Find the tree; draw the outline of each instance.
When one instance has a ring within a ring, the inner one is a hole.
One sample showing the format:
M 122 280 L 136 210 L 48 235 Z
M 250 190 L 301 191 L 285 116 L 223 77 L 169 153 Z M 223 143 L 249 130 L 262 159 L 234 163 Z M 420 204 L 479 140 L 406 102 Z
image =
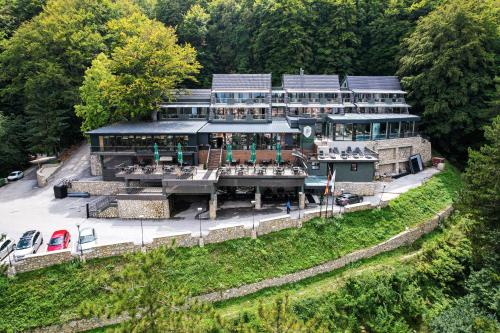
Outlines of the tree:
M 311 43 L 314 37 L 311 33 L 310 26 L 310 14 L 306 5 L 302 0 L 286 0 L 284 1 L 277 1 L 257 2 L 254 9 L 257 23 L 252 48 L 254 59 L 255 70 L 259 72 L 272 72 L 276 83 L 284 73 L 298 73 L 300 68 L 307 70 L 311 67 L 313 52 Z
M 485 128 L 485 135 L 487 143 L 477 151 L 469 149 L 469 160 L 464 175 L 464 184 L 459 203 L 461 208 L 466 212 L 470 214 L 477 220 L 470 232 L 474 249 L 476 265 L 480 267 L 484 266 L 497 267 L 500 260 L 500 247 L 498 241 L 500 238 L 500 178 L 497 173 L 500 169 L 500 115 L 493 120 L 492 125 Z
M 431 137 L 435 146 L 456 161 L 463 162 L 466 157 L 467 147 L 479 147 L 483 142 L 482 127 L 491 119 L 492 113 L 488 105 L 491 93 L 495 89 L 494 80 L 499 71 L 495 60 L 500 48 L 498 29 L 498 11 L 494 11 L 494 1 L 473 2 L 462 0 L 447 2 L 419 21 L 415 30 L 403 43 L 399 71 L 399 75 L 403 76 L 402 82 L 409 92 L 409 98 L 418 113 L 422 114 L 425 130 Z
M 212 307 L 189 298 L 188 294 L 184 292 L 182 286 L 172 282 L 177 280 L 170 277 L 176 273 L 168 268 L 175 265 L 175 248 L 160 248 L 145 253 L 139 252 L 127 257 L 131 260 L 117 275 L 101 277 L 104 285 L 110 292 L 108 296 L 102 303 L 88 302 L 82 306 L 82 311 L 85 316 L 90 314 L 111 316 L 122 315 L 128 315 L 130 319 L 118 327 L 119 332 L 153 333 L 166 332 L 184 332 L 189 333 L 214 331 L 221 326 L 221 320 L 215 316 Z
M 196 60 L 196 51 L 189 45 L 179 46 L 173 29 L 164 26 L 159 22 L 148 19 L 140 13 L 130 18 L 121 19 L 113 23 L 114 28 L 120 27 L 119 31 L 126 31 L 125 35 L 122 33 L 117 45 L 109 58 L 101 54 L 93 63 L 91 68 L 86 72 L 84 82 L 80 91 L 82 103 L 75 107 L 79 117 L 83 118 L 82 130 L 88 130 L 118 119 L 126 119 L 133 120 L 147 118 L 165 98 L 170 98 L 172 90 L 188 80 L 195 80 L 194 76 L 199 70 L 200 65 Z
M 164 23 L 164 24 L 176 28 L 182 21 L 183 17 L 187 12 L 198 0 L 157 0 L 157 3 L 155 7 L 156 19 Z
M 0 112 L 0 177 L 6 176 L 10 172 L 15 169 L 18 169 L 27 163 L 27 154 L 25 144 L 24 125 L 21 116 L 17 116 L 13 115 L 7 116 Z
M 45 3 L 45 0 L 0 0 L 0 39 L 5 38 L 9 38 L 18 27 L 24 22 L 29 20 L 42 11 L 42 7 Z
M 82 82 L 83 74 L 97 53 L 108 51 L 108 44 L 113 40 L 107 36 L 107 24 L 110 20 L 129 15 L 139 9 L 127 1 L 116 2 L 108 0 L 49 0 L 45 6 L 43 12 L 19 27 L 10 39 L 3 41 L 1 45 L 0 64 L 0 109 L 9 114 L 25 115 L 29 130 L 33 137 L 28 140 L 30 151 L 52 153 L 79 139 L 79 122 L 75 116 L 73 107 L 78 101 L 78 88 Z

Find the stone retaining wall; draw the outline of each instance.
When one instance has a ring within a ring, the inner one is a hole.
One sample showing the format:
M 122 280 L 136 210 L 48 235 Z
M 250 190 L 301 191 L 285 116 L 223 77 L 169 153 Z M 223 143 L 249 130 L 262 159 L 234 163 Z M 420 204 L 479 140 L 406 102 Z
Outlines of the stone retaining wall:
M 118 207 L 118 216 L 121 218 L 126 218 L 137 219 L 142 217 L 148 219 L 164 219 L 170 217 L 169 203 L 168 199 L 164 200 L 125 200 L 117 199 Z
M 204 244 L 217 243 L 233 239 L 242 238 L 246 236 L 245 230 L 243 225 L 239 225 L 237 226 L 226 227 L 220 228 L 210 228 L 207 236 L 203 236 Z
M 281 230 L 289 228 L 297 227 L 301 224 L 299 220 L 292 219 L 287 215 L 281 216 L 269 219 L 260 220 L 259 224 L 257 228 L 257 235 L 262 235 Z
M 187 247 L 191 247 L 197 244 L 197 237 L 192 237 L 191 233 L 185 233 L 183 234 L 175 235 L 162 237 L 154 238 L 152 243 L 147 246 L 150 248 L 156 248 L 164 245 L 167 246 Z
M 47 185 L 49 181 L 53 179 L 54 174 L 61 168 L 63 164 L 59 163 L 60 164 L 47 164 L 43 165 L 36 171 L 37 183 L 39 187 L 43 187 Z
M 118 256 L 133 252 L 140 251 L 141 247 L 140 245 L 136 245 L 132 242 L 121 243 L 104 245 L 99 245 L 93 248 L 92 247 L 92 252 L 86 253 L 84 254 L 84 258 L 87 259 L 102 258 L 107 257 Z
M 119 190 L 125 188 L 125 183 L 117 181 L 87 181 L 81 180 L 83 181 L 71 181 L 71 188 L 68 188 L 68 192 L 87 192 L 91 195 L 99 196 L 102 195 L 113 195 L 117 194 Z
M 16 273 L 26 272 L 66 262 L 71 261 L 73 257 L 70 250 L 60 250 L 56 251 L 47 253 L 30 255 L 26 257 L 21 261 L 15 264 L 14 268 Z
M 344 212 L 347 213 L 359 211 L 363 210 L 367 210 L 373 208 L 374 208 L 371 203 L 367 202 L 362 202 L 360 203 L 344 206 Z

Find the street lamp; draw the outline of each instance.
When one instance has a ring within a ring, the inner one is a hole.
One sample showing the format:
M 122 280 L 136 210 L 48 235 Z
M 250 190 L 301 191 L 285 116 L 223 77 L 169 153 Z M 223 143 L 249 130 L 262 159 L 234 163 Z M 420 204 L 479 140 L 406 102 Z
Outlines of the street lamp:
M 143 248 L 144 246 L 143 230 L 143 220 L 145 216 L 144 215 L 140 215 L 139 218 L 140 218 L 141 232 L 141 244 Z
M 378 206 L 378 208 L 380 208 L 382 199 L 384 194 L 386 185 L 383 185 L 383 189 L 381 194 Z
M 255 224 L 254 213 L 256 201 L 254 200 L 251 201 L 252 209 L 252 228 L 254 231 L 255 227 Z
M 80 251 L 80 255 L 83 256 L 83 250 L 81 244 L 80 227 L 80 225 L 78 224 L 76 224 L 78 231 L 78 239 L 77 246 L 79 247 Z
M 202 234 L 201 219 L 201 213 L 203 209 L 202 207 L 198 207 L 197 209 L 198 213 L 199 224 L 200 238 L 202 238 Z

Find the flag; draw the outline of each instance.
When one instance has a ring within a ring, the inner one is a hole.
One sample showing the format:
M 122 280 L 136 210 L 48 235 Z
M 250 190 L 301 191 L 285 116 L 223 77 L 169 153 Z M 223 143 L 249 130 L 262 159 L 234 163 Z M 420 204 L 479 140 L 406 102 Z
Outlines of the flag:
M 331 175 L 331 180 L 330 189 L 331 195 L 334 195 L 334 190 L 336 174 L 336 170 L 334 170 L 332 176 Z
M 327 196 L 329 192 L 330 184 L 331 172 L 330 174 L 330 169 L 328 166 L 328 176 L 326 185 L 324 193 L 325 196 Z

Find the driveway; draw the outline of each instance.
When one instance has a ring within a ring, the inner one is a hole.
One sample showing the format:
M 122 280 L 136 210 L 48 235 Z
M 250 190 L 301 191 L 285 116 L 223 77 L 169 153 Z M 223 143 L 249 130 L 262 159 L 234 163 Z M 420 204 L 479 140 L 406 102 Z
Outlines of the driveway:
M 76 150 L 55 175 L 54 180 L 43 188 L 37 188 L 34 167 L 27 170 L 25 178 L 0 188 L 0 233 L 5 233 L 17 242 L 22 233 L 28 230 L 37 229 L 42 232 L 45 244 L 55 230 L 66 229 L 71 233 L 73 241 L 72 245 L 75 249 L 78 232 L 77 225 L 95 228 L 99 244 L 107 244 L 130 241 L 140 244 L 143 240 L 150 243 L 154 237 L 178 234 L 187 232 L 197 236 L 200 231 L 204 234 L 208 232 L 209 228 L 236 225 L 244 225 L 250 227 L 261 219 L 279 216 L 285 214 L 285 206 L 263 205 L 263 210 L 253 211 L 250 207 L 224 208 L 218 210 L 218 220 L 214 222 L 206 219 L 199 220 L 195 218 L 198 206 L 206 206 L 206 202 L 192 202 L 188 208 L 169 220 L 146 220 L 142 221 L 136 220 L 110 219 L 86 219 L 85 204 L 92 199 L 77 198 L 55 199 L 53 192 L 53 184 L 63 178 L 90 178 L 88 157 L 89 149 L 87 145 L 83 145 Z M 429 168 L 420 173 L 400 178 L 389 183 L 379 183 L 379 191 L 375 196 L 365 197 L 364 200 L 376 204 L 380 201 L 381 197 L 385 200 L 391 199 L 408 190 L 418 186 L 438 171 L 434 168 Z M 298 217 L 299 212 L 297 206 L 292 208 L 291 217 Z M 38 252 L 44 252 L 46 248 L 44 244 Z

